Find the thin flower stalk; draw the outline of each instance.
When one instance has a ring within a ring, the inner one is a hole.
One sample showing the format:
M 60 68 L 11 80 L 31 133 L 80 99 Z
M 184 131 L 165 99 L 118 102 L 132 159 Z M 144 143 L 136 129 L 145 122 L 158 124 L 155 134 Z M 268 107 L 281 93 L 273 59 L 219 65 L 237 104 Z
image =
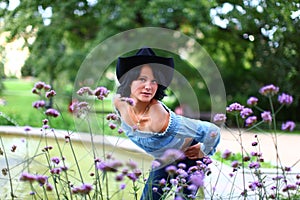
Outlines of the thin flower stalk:
M 93 153 L 94 164 L 94 168 L 96 177 L 95 182 L 96 189 L 95 190 L 95 196 L 97 199 L 98 195 L 98 186 L 100 191 L 99 191 L 101 199 L 103 199 L 102 190 L 102 186 L 100 181 L 99 180 L 99 172 L 96 165 L 97 165 L 96 161 L 97 155 L 95 149 L 96 151 L 94 140 L 93 133 L 91 127 L 90 121 L 87 115 L 88 120 L 87 118 L 87 121 L 89 129 L 90 136 L 91 140 L 92 149 Z M 103 144 L 102 146 L 104 146 Z
M 10 191 L 10 197 L 13 199 L 11 200 L 15 199 L 14 191 L 13 187 L 11 174 L 10 172 L 10 168 L 7 155 L 6 152 L 2 138 L 1 134 L 0 137 L 0 139 L 3 153 L 5 158 L 5 162 L 8 176 L 9 177 Z

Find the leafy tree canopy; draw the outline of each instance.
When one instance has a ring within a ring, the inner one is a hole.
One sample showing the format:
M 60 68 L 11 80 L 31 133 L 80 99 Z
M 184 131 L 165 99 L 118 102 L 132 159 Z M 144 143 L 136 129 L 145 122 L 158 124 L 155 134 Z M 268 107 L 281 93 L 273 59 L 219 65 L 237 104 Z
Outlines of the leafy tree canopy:
M 243 101 L 252 94 L 256 94 L 257 88 L 272 83 L 280 86 L 282 90 L 293 94 L 298 109 L 299 107 L 299 76 L 300 44 L 299 35 L 300 3 L 296 1 L 272 0 L 245 0 L 241 1 L 223 0 L 198 1 L 194 0 L 181 1 L 177 0 L 132 0 L 128 1 L 116 0 L 71 0 L 67 1 L 47 0 L 38 1 L 22 0 L 15 8 L 10 9 L 10 0 L 0 2 L 0 18 L 4 25 L 4 30 L 11 33 L 8 41 L 20 37 L 26 38 L 31 54 L 25 64 L 23 72 L 37 76 L 46 75 L 50 82 L 57 80 L 61 74 L 68 75 L 68 80 L 73 81 L 80 65 L 90 50 L 108 37 L 129 29 L 149 26 L 162 27 L 180 31 L 194 38 L 205 48 L 216 63 L 223 77 L 229 102 L 237 99 Z M 193 77 L 192 68 L 187 65 L 185 69 L 187 78 L 196 86 L 200 99 L 205 92 L 203 88 L 199 87 L 199 77 Z M 29 42 L 34 34 L 35 42 Z M 296 113 L 291 112 L 294 118 L 297 118 Z M 108 80 L 107 84 L 113 84 Z

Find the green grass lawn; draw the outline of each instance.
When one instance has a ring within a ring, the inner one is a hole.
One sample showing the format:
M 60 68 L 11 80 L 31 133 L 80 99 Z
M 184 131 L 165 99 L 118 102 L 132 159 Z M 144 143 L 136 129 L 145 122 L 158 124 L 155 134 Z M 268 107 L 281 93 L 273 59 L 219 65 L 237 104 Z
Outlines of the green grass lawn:
M 34 80 L 7 79 L 3 81 L 5 89 L 0 96 L 0 99 L 5 100 L 5 105 L 0 105 L 0 112 L 2 113 L 0 119 L 0 125 L 14 125 L 23 126 L 42 127 L 42 120 L 45 119 L 44 110 L 38 110 L 32 107 L 32 103 L 39 100 L 39 96 L 35 95 L 31 91 L 34 86 L 35 82 Z M 72 114 L 68 111 L 68 107 L 71 97 L 63 94 L 58 93 L 54 100 L 54 108 L 59 110 L 61 112 L 61 116 L 57 118 L 51 120 L 51 126 L 56 129 L 76 130 L 77 128 L 81 129 L 78 131 L 88 131 L 89 129 L 87 125 L 83 123 L 79 122 L 80 120 L 74 118 Z M 104 107 L 104 113 L 109 113 L 112 109 L 111 99 L 104 100 L 102 106 L 102 102 L 98 101 L 94 103 L 95 110 L 99 111 L 103 111 Z M 106 114 L 97 114 L 94 120 L 91 120 L 91 123 L 95 126 L 101 126 L 103 120 L 101 118 L 106 116 Z M 111 132 L 109 128 L 107 132 Z

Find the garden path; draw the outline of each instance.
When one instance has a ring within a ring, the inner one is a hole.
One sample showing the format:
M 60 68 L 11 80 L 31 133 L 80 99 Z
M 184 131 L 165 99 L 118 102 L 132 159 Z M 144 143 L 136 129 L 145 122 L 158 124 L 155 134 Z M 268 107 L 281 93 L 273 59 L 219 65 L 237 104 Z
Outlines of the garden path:
M 212 174 L 206 178 L 206 187 L 205 193 L 206 198 L 211 199 L 212 190 L 215 189 L 214 195 L 212 199 L 243 199 L 240 195 L 243 190 L 244 183 L 241 168 L 236 175 L 230 178 L 229 174 L 233 172 L 231 167 L 223 165 L 215 160 L 211 166 Z M 283 166 L 292 167 L 292 172 L 287 176 L 289 183 L 296 183 L 295 174 L 300 174 L 300 162 L 299 164 L 300 156 L 300 135 L 286 134 L 279 134 L 277 137 L 277 147 L 280 160 Z M 227 149 L 236 153 L 241 152 L 241 147 L 240 142 L 238 130 L 232 131 L 222 129 L 221 134 L 221 141 L 218 147 L 219 151 L 223 152 Z M 272 164 L 276 164 L 276 154 L 274 142 L 271 134 L 262 133 L 257 135 L 260 145 L 259 147 L 265 161 Z M 258 151 L 252 146 L 252 142 L 257 141 L 254 133 L 242 133 L 241 136 L 244 150 L 247 152 Z M 274 181 L 270 177 L 276 177 L 276 169 L 262 169 L 262 173 L 268 174 L 268 178 L 265 179 L 265 185 L 274 185 Z M 245 185 L 248 189 L 248 185 L 255 180 L 256 178 L 250 170 L 245 170 Z M 250 191 L 248 194 L 247 200 L 255 200 L 259 198 L 253 194 L 255 193 Z M 217 180 L 217 187 L 214 187 Z M 266 189 L 270 190 L 270 186 Z
M 229 174 L 233 171 L 231 167 L 223 165 L 215 160 L 211 166 L 212 174 L 206 177 L 205 188 L 206 199 L 242 199 L 241 197 L 238 197 L 243 189 L 243 183 L 248 188 L 249 183 L 255 180 L 253 174 L 248 170 L 245 171 L 245 183 L 243 180 L 243 176 L 240 170 L 235 177 L 229 177 Z M 300 135 L 286 134 L 279 134 L 277 137 L 277 147 L 280 160 L 283 166 L 292 167 L 292 175 L 287 178 L 294 180 L 295 174 L 300 174 L 300 142 Z M 272 136 L 269 134 L 256 134 L 260 144 L 259 147 L 266 162 L 276 163 L 276 152 Z M 241 152 L 241 148 L 237 139 L 239 136 L 238 131 L 229 131 L 225 129 L 222 129 L 221 134 L 221 141 L 218 150 L 222 152 L 227 149 L 233 152 Z M 124 150 L 133 155 L 143 153 L 138 147 L 129 140 L 124 138 L 108 136 L 105 138 L 109 145 L 116 145 Z M 243 146 L 246 152 L 256 151 L 252 145 L 252 142 L 256 141 L 253 133 L 242 133 L 241 136 L 243 142 Z M 0 126 L 0 135 L 11 134 L 15 134 L 20 135 L 24 134 L 24 127 L 18 127 Z M 263 172 L 276 175 L 276 171 L 273 169 L 263 169 Z M 86 139 L 82 134 L 76 139 L 83 141 L 89 138 L 88 134 L 83 134 L 87 136 Z M 150 157 L 145 155 L 144 158 L 147 163 L 143 163 L 148 166 L 151 161 Z M 251 196 L 251 191 L 247 199 L 257 199 L 257 196 Z M 39 128 L 31 133 L 34 134 L 40 134 Z M 267 182 L 271 184 L 273 182 L 270 178 Z M 213 191 L 215 191 L 213 197 L 211 198 Z M 214 185 L 218 185 L 215 188 Z M 236 198 L 232 197 L 236 195 Z M 103 141 L 99 139 L 98 141 Z

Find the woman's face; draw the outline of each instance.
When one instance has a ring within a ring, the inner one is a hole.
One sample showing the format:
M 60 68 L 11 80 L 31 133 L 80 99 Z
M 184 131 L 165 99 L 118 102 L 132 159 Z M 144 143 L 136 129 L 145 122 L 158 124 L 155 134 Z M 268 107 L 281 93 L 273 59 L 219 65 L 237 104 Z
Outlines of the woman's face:
M 141 68 L 140 74 L 137 79 L 132 82 L 131 85 L 131 94 L 130 96 L 136 100 L 137 103 L 139 101 L 144 102 L 150 102 L 151 100 L 155 95 L 158 88 L 158 84 L 153 74 L 152 70 L 150 66 L 146 64 Z

